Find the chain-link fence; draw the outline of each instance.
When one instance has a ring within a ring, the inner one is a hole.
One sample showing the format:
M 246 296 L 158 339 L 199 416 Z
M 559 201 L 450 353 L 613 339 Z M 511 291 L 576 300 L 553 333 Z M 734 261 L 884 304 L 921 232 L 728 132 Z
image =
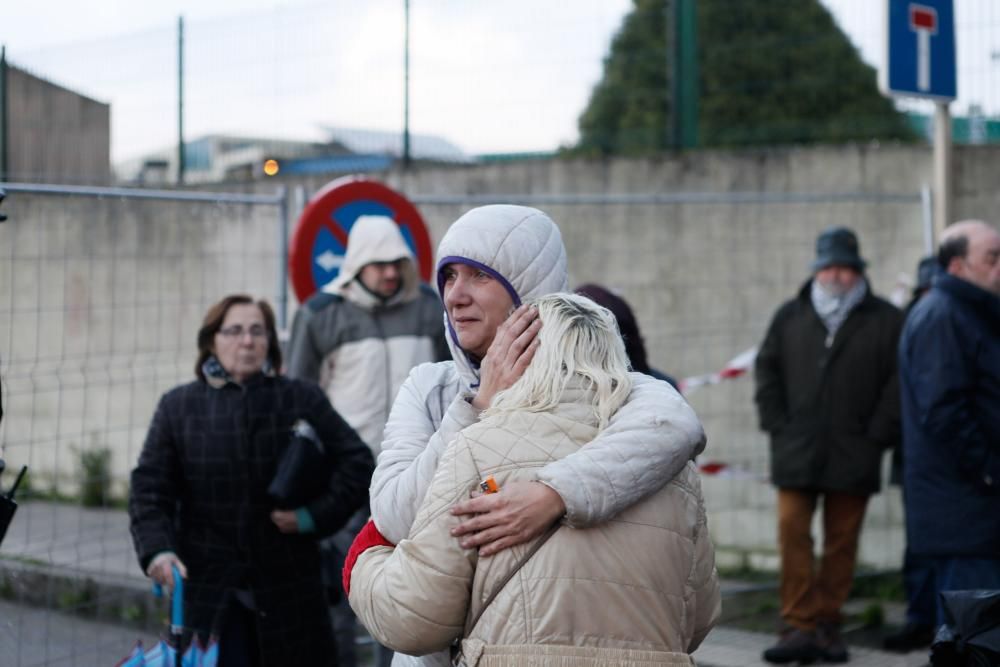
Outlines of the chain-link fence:
M 282 180 L 297 159 L 322 175 L 297 175 L 285 181 L 316 189 L 333 171 L 372 169 L 420 205 L 435 242 L 452 220 L 473 205 L 502 201 L 540 206 L 559 222 L 570 254 L 571 285 L 597 281 L 620 292 L 635 310 L 654 366 L 683 381 L 709 435 L 704 484 L 721 565 L 767 569 L 777 567 L 766 439 L 756 426 L 750 377 L 732 371 L 730 362 L 759 343 L 774 309 L 805 281 L 817 231 L 832 224 L 848 224 L 858 230 L 875 292 L 904 301 L 918 259 L 927 253 L 929 158 L 920 118 L 910 117 L 913 144 L 867 141 L 881 122 L 860 106 L 839 120 L 864 142 L 847 147 L 774 149 L 767 143 L 810 141 L 814 128 L 776 116 L 701 126 L 737 145 L 766 144 L 754 152 L 693 151 L 639 161 L 554 159 L 550 153 L 578 142 L 577 126 L 624 18 L 636 3 L 586 0 L 568 8 L 516 1 L 502 15 L 495 4 L 430 0 L 413 4 L 410 19 L 410 126 L 417 155 L 451 162 L 451 167 L 391 170 L 402 144 L 404 3 L 373 2 L 365 13 L 343 3 L 299 3 L 237 16 L 185 22 L 185 158 L 189 181 L 226 179 L 230 183 L 260 178 L 263 158 L 282 156 Z M 164 391 L 192 377 L 197 327 L 207 306 L 228 292 L 249 292 L 273 301 L 284 324 L 293 311 L 284 274 L 288 205 L 283 194 L 167 192 L 8 184 L 7 221 L 0 225 L 0 369 L 5 407 L 0 439 L 9 466 L 0 483 L 5 490 L 22 464 L 30 466 L 19 512 L 0 552 L 0 665 L 111 664 L 128 649 L 128 638 L 156 628 L 159 617 L 134 558 L 121 505 L 155 402 Z M 173 181 L 169 166 L 177 153 L 177 25 L 173 22 L 115 36 L 29 50 L 7 49 L 9 63 L 110 105 L 111 160 L 118 178 Z M 735 64 L 780 53 L 787 67 L 770 82 L 748 77 L 706 78 L 708 59 L 698 75 L 702 99 L 770 95 L 776 82 L 785 90 L 823 92 L 817 69 L 792 63 L 826 44 L 850 45 L 865 64 L 881 66 L 883 5 L 865 0 L 823 0 L 837 31 L 792 26 L 765 41 L 714 43 L 700 33 L 702 54 Z M 960 98 L 951 108 L 968 132 L 955 131 L 958 143 L 990 143 L 1000 109 L 1000 9 L 990 0 L 956 2 Z M 994 150 L 972 145 L 956 156 L 956 217 L 989 215 L 998 209 Z M 861 563 L 878 570 L 898 566 L 903 544 L 899 490 L 888 489 L 872 501 L 861 545 Z M 57 152 L 61 140 L 51 116 L 30 111 L 8 139 L 34 138 L 28 152 Z M 57 173 L 8 163 L 5 181 L 92 183 L 109 177 L 73 168 L 70 160 Z M 663 50 L 663 58 L 635 55 L 631 65 L 655 70 L 654 82 L 678 76 Z M 732 2 L 729 8 L 782 11 L 787 3 Z M 896 109 L 927 116 L 929 102 L 903 101 Z M 665 0 L 659 31 L 677 30 Z M 538 151 L 535 161 L 505 161 L 521 151 Z M 638 96 L 667 99 L 662 85 Z
M 2 550 L 2 596 L 19 605 L 2 631 L 17 645 L 29 646 L 27 618 L 42 608 L 59 618 L 147 621 L 154 628 L 158 612 L 150 602 L 131 547 L 122 502 L 156 399 L 167 389 L 192 377 L 197 327 L 207 306 L 228 292 L 251 292 L 279 304 L 285 292 L 282 279 L 284 195 L 239 195 L 99 190 L 14 186 L 5 209 L 11 218 L 0 227 L 0 245 L 6 257 L 0 279 L 5 416 L 0 432 L 10 470 L 29 465 L 28 483 L 19 495 L 24 504 Z M 803 281 L 817 231 L 849 219 L 859 232 L 875 289 L 888 294 L 922 251 L 926 196 L 917 191 L 893 193 L 581 193 L 434 194 L 435 174 L 417 177 L 412 198 L 421 208 L 436 242 L 448 224 L 471 206 L 500 200 L 543 207 L 561 224 L 569 254 L 572 283 L 598 282 L 618 290 L 635 307 L 653 365 L 682 380 L 722 369 L 730 358 L 758 343 L 773 309 Z M 709 433 L 705 487 L 721 565 L 775 569 L 772 489 L 766 482 L 766 443 L 756 427 L 748 377 L 688 392 Z M 898 494 L 889 493 L 873 504 L 862 545 L 862 561 L 882 569 L 897 564 L 902 545 Z M 39 664 L 59 664 L 60 655 L 72 655 L 79 664 L 101 664 L 93 656 L 129 648 L 120 630 L 84 627 L 61 647 L 57 629 Z M 33 664 L 25 652 L 14 665 Z
M 22 505 L 4 541 L 0 570 L 0 598 L 56 613 L 50 617 L 24 606 L 4 610 L 0 624 L 0 663 L 6 665 L 53 664 L 114 664 L 129 649 L 110 629 L 66 624 L 65 619 L 99 618 L 117 623 L 131 621 L 133 639 L 145 620 L 154 625 L 156 612 L 129 542 L 124 508 L 129 470 L 134 466 L 156 401 L 166 389 L 192 377 L 195 334 L 207 307 L 228 292 L 251 291 L 279 304 L 284 297 L 282 238 L 287 227 L 284 192 L 268 195 L 154 191 L 6 184 L 8 220 L 0 226 L 0 308 L 4 417 L 0 432 L 0 451 L 8 466 L 1 485 L 6 491 L 23 465 L 29 470 L 16 495 Z
M 807 278 L 818 232 L 830 226 L 849 224 L 858 231 L 874 291 L 902 306 L 909 297 L 916 260 L 926 253 L 930 213 L 928 192 L 848 193 L 683 193 L 606 196 L 504 195 L 503 201 L 539 206 L 561 224 L 569 255 L 571 286 L 597 282 L 618 291 L 635 309 L 652 366 L 677 378 L 705 426 L 710 444 L 703 457 L 704 485 L 719 562 L 730 568 L 774 570 L 778 568 L 773 488 L 769 485 L 767 437 L 759 431 L 748 363 L 779 303 L 792 298 Z M 859 559 L 866 567 L 885 570 L 898 567 L 904 543 L 899 489 L 889 489 L 871 503 Z M 496 201 L 496 195 L 439 197 L 416 196 L 430 218 L 451 221 L 471 205 Z

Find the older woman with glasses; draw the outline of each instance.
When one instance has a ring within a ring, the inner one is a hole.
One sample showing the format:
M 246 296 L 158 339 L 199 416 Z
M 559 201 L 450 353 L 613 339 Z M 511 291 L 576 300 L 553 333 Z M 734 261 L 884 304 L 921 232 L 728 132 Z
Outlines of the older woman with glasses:
M 167 392 L 160 400 L 132 478 L 129 510 L 133 540 L 141 566 L 149 576 L 170 590 L 174 566 L 185 579 L 185 623 L 203 638 L 217 633 L 220 643 L 220 665 L 334 664 L 334 644 L 321 577 L 317 538 L 334 533 L 365 501 L 374 463 L 369 449 L 331 406 L 319 387 L 280 376 L 281 358 L 271 306 L 245 295 L 230 295 L 210 308 L 197 335 L 196 380 Z M 266 490 L 290 442 L 293 425 L 301 419 L 311 425 L 333 469 L 327 489 L 300 508 L 278 509 Z

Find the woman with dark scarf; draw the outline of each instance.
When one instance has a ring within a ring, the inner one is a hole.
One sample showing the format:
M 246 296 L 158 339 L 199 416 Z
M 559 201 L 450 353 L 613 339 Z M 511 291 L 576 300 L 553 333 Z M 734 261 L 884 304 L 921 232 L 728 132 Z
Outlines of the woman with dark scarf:
M 170 591 L 174 567 L 185 580 L 185 626 L 203 639 L 217 634 L 220 647 L 220 665 L 276 665 L 335 664 L 335 647 L 322 583 L 317 539 L 333 533 L 365 502 L 374 462 L 369 449 L 331 406 L 319 386 L 278 375 L 282 363 L 273 313 L 268 303 L 243 295 L 230 295 L 210 308 L 197 335 L 196 380 L 167 392 L 160 400 L 132 478 L 129 508 L 132 535 L 141 567 L 152 578 Z M 333 471 L 326 489 L 301 507 L 280 509 L 266 491 L 291 441 L 293 425 L 303 420 L 310 425 Z

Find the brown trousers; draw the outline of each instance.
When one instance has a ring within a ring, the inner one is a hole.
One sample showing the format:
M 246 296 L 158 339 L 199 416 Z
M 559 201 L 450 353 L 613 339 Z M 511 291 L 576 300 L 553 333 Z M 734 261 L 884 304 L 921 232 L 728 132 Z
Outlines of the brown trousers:
M 840 623 L 840 611 L 850 592 L 855 568 L 858 540 L 869 496 L 862 496 L 831 492 L 825 493 L 778 489 L 778 533 L 781 562 L 780 592 L 782 617 L 787 624 L 805 631 L 814 630 L 818 621 Z M 823 503 L 823 550 L 817 571 L 814 561 L 814 543 L 811 533 L 812 518 L 821 495 Z

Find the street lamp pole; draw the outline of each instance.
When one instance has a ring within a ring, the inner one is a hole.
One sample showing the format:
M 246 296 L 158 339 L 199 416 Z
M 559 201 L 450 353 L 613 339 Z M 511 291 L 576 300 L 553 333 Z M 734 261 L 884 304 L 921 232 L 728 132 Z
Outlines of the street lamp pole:
M 404 115 L 402 159 L 404 167 L 409 167 L 411 163 L 410 133 L 409 122 L 409 109 L 410 105 L 409 94 L 410 87 L 409 80 L 410 25 L 410 13 L 409 9 L 410 5 L 409 0 L 404 0 L 404 19 L 405 23 L 404 32 Z

